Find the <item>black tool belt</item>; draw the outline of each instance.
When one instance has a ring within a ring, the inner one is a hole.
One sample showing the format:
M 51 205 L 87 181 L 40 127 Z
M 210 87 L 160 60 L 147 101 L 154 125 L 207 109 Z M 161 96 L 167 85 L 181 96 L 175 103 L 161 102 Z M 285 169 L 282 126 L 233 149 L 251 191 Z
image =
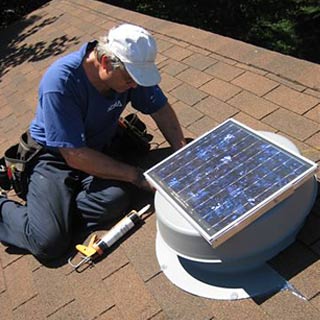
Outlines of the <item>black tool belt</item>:
M 4 190 L 9 190 L 13 188 L 18 196 L 24 200 L 26 200 L 26 198 L 30 176 L 40 154 L 45 151 L 45 148 L 33 140 L 28 131 L 21 135 L 19 143 L 12 146 L 5 151 L 4 157 L 0 159 L 0 187 Z M 136 114 L 130 114 L 124 118 L 120 118 L 116 137 L 114 140 L 114 150 L 117 154 L 128 155 L 132 154 L 132 153 L 140 155 L 146 154 L 150 149 L 150 141 L 152 140 L 153 136 L 147 132 L 146 125 L 140 120 Z
M 29 178 L 32 170 L 35 164 L 38 157 L 43 149 L 43 147 L 33 140 L 30 135 L 29 130 L 21 135 L 19 143 L 12 146 L 5 151 L 4 156 L 0 161 L 0 187 L 5 190 L 9 190 L 13 188 L 18 196 L 24 200 L 26 200 L 26 195 L 28 190 Z
M 117 129 L 115 135 L 112 140 L 110 145 L 106 146 L 103 152 L 116 159 L 122 161 L 130 163 L 127 159 L 138 156 L 143 156 L 147 154 L 151 147 L 150 143 L 153 137 L 152 135 L 147 132 L 146 125 L 140 120 L 136 114 L 128 114 L 125 118 L 121 117 L 119 120 Z
M 153 136 L 147 132 L 146 125 L 140 120 L 136 114 L 133 113 L 128 115 L 124 118 L 121 117 L 119 120 L 119 124 L 117 132 L 118 137 L 121 139 L 121 145 L 124 150 L 130 150 L 140 154 L 146 154 L 150 149 L 150 141 L 152 140 Z

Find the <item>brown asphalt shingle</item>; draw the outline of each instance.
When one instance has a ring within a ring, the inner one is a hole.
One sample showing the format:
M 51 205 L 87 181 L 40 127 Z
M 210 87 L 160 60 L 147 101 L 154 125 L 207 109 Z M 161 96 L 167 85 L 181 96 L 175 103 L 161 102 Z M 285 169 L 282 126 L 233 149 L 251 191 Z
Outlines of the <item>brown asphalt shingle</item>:
M 141 25 L 150 30 L 158 41 L 159 53 L 157 60 L 163 79 L 163 89 L 168 96 L 180 119 L 185 133 L 189 136 L 196 137 L 209 130 L 229 117 L 233 117 L 255 129 L 276 132 L 292 140 L 305 156 L 319 163 L 320 159 L 320 65 L 301 60 L 198 29 L 143 15 L 91 0 L 53 0 L 3 31 L 0 38 L 0 147 L 2 153 L 10 145 L 17 142 L 20 135 L 28 126 L 36 108 L 38 84 L 46 68 L 59 57 L 78 48 L 84 42 L 100 36 L 113 26 L 122 22 L 129 22 Z M 139 319 L 143 320 L 182 319 L 202 320 L 206 319 L 227 320 L 231 319 L 276 320 L 296 319 L 311 320 L 320 318 L 320 199 L 319 197 L 296 242 L 273 259 L 270 264 L 306 298 L 306 302 L 288 291 L 280 291 L 264 299 L 250 299 L 238 301 L 216 301 L 190 295 L 177 288 L 168 280 L 160 269 L 155 254 L 156 220 L 155 214 L 148 218 L 145 224 L 113 250 L 110 254 L 92 268 L 80 273 L 70 273 L 71 269 L 64 258 L 56 267 L 45 267 L 30 255 L 8 252 L 5 246 L 0 245 L 0 319 L 59 319 L 68 320 Z M 152 121 L 142 115 L 152 133 L 156 142 L 165 146 L 163 137 Z

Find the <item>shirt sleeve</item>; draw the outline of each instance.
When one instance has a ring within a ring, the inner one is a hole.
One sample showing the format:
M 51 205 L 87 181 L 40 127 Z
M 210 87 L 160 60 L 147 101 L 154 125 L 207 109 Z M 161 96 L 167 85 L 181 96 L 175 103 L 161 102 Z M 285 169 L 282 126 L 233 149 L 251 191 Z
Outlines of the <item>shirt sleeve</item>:
M 43 109 L 46 140 L 47 147 L 67 147 L 76 148 L 86 146 L 83 118 L 81 110 L 73 97 L 57 92 L 49 92 L 51 93 L 46 93 L 42 96 L 41 103 Z
M 130 96 L 131 103 L 134 108 L 139 111 L 145 114 L 151 114 L 157 111 L 163 107 L 167 102 L 167 98 L 162 91 L 158 85 L 150 87 L 145 87 L 139 86 L 131 91 Z

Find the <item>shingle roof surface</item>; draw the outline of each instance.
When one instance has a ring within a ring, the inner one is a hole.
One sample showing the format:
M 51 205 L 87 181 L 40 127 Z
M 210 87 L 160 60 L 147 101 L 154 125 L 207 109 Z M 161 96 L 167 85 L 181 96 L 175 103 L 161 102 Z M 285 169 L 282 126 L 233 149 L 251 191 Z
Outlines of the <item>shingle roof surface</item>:
M 53 0 L 0 33 L 0 133 L 0 146 L 2 154 L 7 147 L 16 142 L 33 117 L 36 108 L 38 84 L 46 68 L 59 57 L 78 48 L 83 42 L 99 37 L 116 24 L 127 22 L 138 24 L 150 30 L 157 40 L 159 52 L 157 60 L 162 76 L 162 87 L 178 115 L 186 135 L 190 137 L 197 137 L 228 118 L 233 117 L 255 129 L 276 132 L 289 138 L 300 150 L 303 155 L 316 162 L 320 162 L 320 65 L 301 60 L 198 29 L 158 19 L 91 0 Z M 217 301 L 194 296 L 180 290 L 169 281 L 160 269 L 155 255 L 156 215 L 149 217 L 146 223 L 92 268 L 80 273 L 72 272 L 65 260 L 56 268 L 43 266 L 31 256 L 11 251 L 0 244 L 0 319 L 62 319 L 111 320 L 124 319 L 158 320 L 163 319 L 214 319 L 219 320 L 240 319 L 267 320 L 320 319 L 320 198 L 318 198 L 296 242 L 272 260 L 271 265 L 297 289 L 307 300 L 302 300 L 288 291 L 280 291 L 264 299 L 249 299 L 237 301 Z M 143 116 L 160 147 L 165 147 L 164 138 L 149 119 Z

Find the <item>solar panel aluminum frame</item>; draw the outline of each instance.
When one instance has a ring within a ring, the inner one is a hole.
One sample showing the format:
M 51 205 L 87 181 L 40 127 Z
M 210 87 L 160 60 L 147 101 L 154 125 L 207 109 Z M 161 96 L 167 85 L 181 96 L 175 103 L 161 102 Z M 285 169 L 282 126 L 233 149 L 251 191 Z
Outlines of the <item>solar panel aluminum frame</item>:
M 234 235 L 242 230 L 280 202 L 290 196 L 300 186 L 313 175 L 317 168 L 317 164 L 306 158 L 294 152 L 276 141 L 273 141 L 267 138 L 260 133 L 233 119 L 228 119 L 216 127 L 200 136 L 196 139 L 157 164 L 145 172 L 145 177 L 156 189 L 204 238 L 212 247 L 217 247 Z M 182 153 L 188 148 L 216 130 L 228 122 L 233 123 L 241 127 L 260 139 L 267 142 L 293 157 L 310 165 L 310 168 L 298 176 L 293 180 L 272 194 L 257 205 L 252 208 L 238 218 L 221 229 L 212 236 L 187 213 L 174 196 L 168 194 L 166 190 L 150 175 L 152 171 L 156 170 L 171 159 Z

